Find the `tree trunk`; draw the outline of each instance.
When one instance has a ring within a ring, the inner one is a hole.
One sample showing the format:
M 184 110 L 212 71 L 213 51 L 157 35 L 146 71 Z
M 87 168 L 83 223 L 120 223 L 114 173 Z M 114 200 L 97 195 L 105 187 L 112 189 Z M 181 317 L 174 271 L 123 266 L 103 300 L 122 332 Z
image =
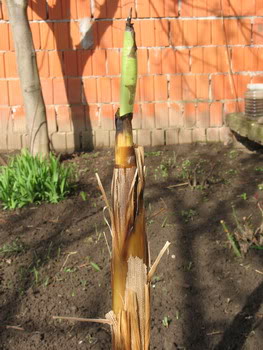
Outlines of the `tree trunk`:
M 11 24 L 15 46 L 17 63 L 26 114 L 26 119 L 27 133 L 29 137 L 28 147 L 31 154 L 35 155 L 37 154 L 47 156 L 49 152 L 49 142 L 47 128 L 46 111 L 42 93 L 38 70 L 36 60 L 36 56 L 31 31 L 28 20 L 27 14 L 28 0 L 6 0 Z

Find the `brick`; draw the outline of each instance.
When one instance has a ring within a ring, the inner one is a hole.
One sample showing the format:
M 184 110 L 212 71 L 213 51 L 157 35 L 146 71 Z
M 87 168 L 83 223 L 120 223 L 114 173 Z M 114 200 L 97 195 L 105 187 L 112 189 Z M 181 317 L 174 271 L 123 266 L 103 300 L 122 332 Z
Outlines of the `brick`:
M 193 142 L 206 142 L 206 129 L 202 128 L 196 128 L 192 130 L 193 132 L 192 134 Z
M 1 53 L 0 51 L 0 78 L 4 78 L 6 77 L 5 68 L 4 53 Z
M 179 73 L 188 73 L 190 70 L 190 51 L 187 49 L 183 49 L 181 50 L 177 50 L 176 53 L 176 72 Z M 174 72 L 169 72 L 172 73 Z
M 155 0 L 154 3 L 150 1 L 150 17 L 164 17 L 165 13 L 164 6 L 164 2 L 166 1 L 160 0 Z
M 24 107 L 17 107 L 13 109 L 13 131 L 16 133 L 25 133 L 26 131 L 26 123 L 25 112 Z
M 182 90 L 182 76 L 180 75 L 172 75 L 174 76 L 170 76 L 170 88 L 169 95 L 170 99 L 176 101 L 180 101 L 183 99 Z
M 183 119 L 182 109 L 181 104 L 177 103 L 171 103 L 169 107 L 169 126 L 172 127 L 176 126 L 177 127 L 183 127 L 184 122 Z
M 237 78 L 237 93 L 238 97 L 243 98 L 244 98 L 245 93 L 247 89 L 247 85 L 250 84 L 250 80 L 251 80 L 250 76 L 244 75 L 238 75 Z
M 244 70 L 247 71 L 256 71 L 258 66 L 258 50 L 257 48 L 249 47 L 244 47 L 243 51 L 244 57 Z
M 226 46 L 216 47 L 217 57 L 217 72 L 224 73 L 229 71 L 230 69 L 230 53 L 228 57 L 228 49 Z
M 144 76 L 139 78 L 139 85 L 140 91 L 141 101 L 153 101 L 154 99 L 154 83 L 153 76 Z
M 219 132 L 218 128 L 207 128 L 206 133 L 207 142 L 219 142 Z
M 192 134 L 192 129 L 180 129 L 179 132 L 179 144 L 187 144 L 192 143 L 193 139 Z
M 109 104 L 105 104 L 101 106 L 101 125 L 102 129 L 106 130 L 110 130 L 114 129 L 114 114 L 113 105 Z
M 32 34 L 33 41 L 35 50 L 39 50 L 41 48 L 40 33 L 39 23 L 35 22 L 31 22 L 30 25 L 30 27 Z
M 232 50 L 232 67 L 234 72 L 244 71 L 244 48 L 242 47 L 233 47 Z
M 168 89 L 167 77 L 163 75 L 155 75 L 154 78 L 154 90 L 155 100 L 158 101 L 162 101 L 167 100 L 168 96 L 168 94 L 167 87 Z
M 49 59 L 48 52 L 46 51 L 37 51 L 36 53 L 36 57 L 39 74 L 40 77 L 43 78 L 47 78 L 50 76 L 49 65 Z M 51 61 L 52 66 L 54 69 L 54 63 L 55 62 Z M 57 64 L 61 65 L 60 60 Z M 56 70 L 52 73 L 55 74 Z M 62 71 L 61 74 L 59 75 L 62 75 Z M 55 61 L 56 63 L 56 60 Z
M 121 18 L 122 16 L 122 6 L 120 4 L 119 0 L 112 0 L 110 1 L 106 1 L 106 8 L 107 18 Z
M 167 103 L 155 103 L 155 122 L 156 128 L 160 128 L 162 129 L 168 127 L 169 121 L 169 114 L 168 107 Z
M 263 43 L 263 18 L 256 18 L 254 19 L 253 28 L 253 43 L 256 45 L 262 45 Z
M 7 6 L 6 1 L 1 1 L 0 9 L 2 9 L 2 18 L 5 20 L 9 20 L 9 16 Z
M 107 60 L 108 74 L 111 75 L 119 75 L 120 73 L 120 54 L 119 50 L 107 50 L 106 52 Z M 139 61 L 139 66 L 140 64 L 140 59 Z M 139 53 L 140 49 L 138 52 Z M 139 68 L 140 70 L 140 65 Z
M 96 23 L 97 32 L 97 36 L 98 44 L 99 48 L 112 48 L 113 46 L 112 26 L 113 21 L 100 21 Z
M 237 24 L 238 43 L 238 44 L 243 45 L 251 45 L 252 27 L 250 19 L 238 19 Z
M 212 102 L 210 106 L 210 127 L 218 127 L 222 126 L 223 122 L 223 106 L 221 102 Z
M 198 20 L 187 20 L 183 21 L 183 44 L 186 46 L 194 46 L 198 44 L 197 25 Z
M 159 49 L 150 49 L 148 50 L 149 54 L 149 65 L 150 73 L 153 74 L 161 74 L 162 72 L 162 51 Z M 139 68 L 140 66 L 140 60 L 139 62 Z
M 229 128 L 224 126 L 225 127 L 222 127 L 218 129 L 219 131 L 220 141 L 224 143 L 224 145 L 228 145 L 232 143 L 233 141 L 233 135 L 230 130 Z
M 79 26 L 79 21 L 70 21 L 69 25 L 69 29 L 71 40 L 71 48 L 74 49 L 82 49 L 81 44 L 81 34 Z
M 194 103 L 185 103 L 184 108 L 184 113 L 183 117 L 184 121 L 184 127 L 187 128 L 193 128 L 196 124 L 196 107 Z
M 258 16 L 263 16 L 263 4 L 261 0 L 256 0 L 255 7 L 256 7 L 255 14 Z
M 258 83 L 263 84 L 263 75 L 256 75 L 258 76 L 253 76 L 252 79 L 252 83 Z
M 183 44 L 183 21 L 179 20 L 171 19 L 170 22 L 170 29 L 171 45 L 174 46 L 182 46 Z
M 91 17 L 90 1 L 81 0 L 77 0 L 76 2 L 77 8 L 77 12 L 78 18 Z
M 186 101 L 190 101 L 196 99 L 196 82 L 195 75 L 184 75 L 182 78 L 182 84 L 183 100 Z
M 78 50 L 77 53 L 79 75 L 83 77 L 90 76 L 91 76 L 93 71 L 92 68 L 92 57 L 94 54 L 94 53 L 92 54 L 90 50 Z M 98 64 L 101 64 L 101 62 L 98 62 Z
M 180 13 L 182 17 L 192 17 L 193 15 L 194 0 L 188 0 L 187 2 L 183 1 L 181 4 L 181 13 Z
M 109 147 L 109 131 L 101 130 L 96 130 L 95 133 L 96 147 L 99 148 L 105 147 Z
M 123 32 L 125 29 L 125 21 L 121 20 L 117 21 L 114 21 L 112 27 L 113 45 L 114 48 L 122 48 L 123 46 Z M 136 33 L 136 40 L 137 38 L 137 31 Z M 138 43 L 137 44 L 138 46 Z
M 165 0 L 164 5 L 164 13 L 165 17 L 177 17 L 178 15 L 178 1 Z
M 62 153 L 64 153 L 66 150 L 66 133 L 64 132 L 56 132 L 51 135 L 51 140 L 52 148 L 53 148 L 55 152 Z
M 83 79 L 84 92 L 86 103 L 95 103 L 98 101 L 97 92 L 97 78 L 95 78 L 89 77 L 91 78 Z
M 62 52 L 58 51 L 49 51 L 48 54 L 49 73 L 49 76 L 52 77 L 61 77 L 64 75 L 63 68 L 63 63 Z M 45 56 L 46 52 L 40 52 L 40 55 Z M 45 60 L 43 58 L 43 61 L 39 63 L 41 64 L 47 61 Z
M 48 134 L 50 135 L 55 132 L 57 132 L 57 130 L 56 115 L 55 110 L 53 106 L 47 106 L 46 109 L 46 113 L 48 129 Z
M 43 78 L 42 80 L 41 78 L 41 84 L 44 101 L 45 105 L 49 105 L 53 104 L 53 84 L 52 79 L 47 79 Z
M 137 104 L 134 105 L 133 119 L 132 123 L 133 129 L 141 129 L 142 125 L 142 116 L 141 105 Z
M 70 104 L 74 104 L 81 103 L 82 93 L 82 85 L 81 78 L 69 78 L 67 79 L 68 97 L 68 103 Z
M 22 134 L 21 137 L 22 149 L 28 148 L 29 142 L 29 135 L 27 134 Z
M 106 12 L 107 8 L 105 2 L 105 0 L 96 0 L 95 4 L 94 13 L 94 18 L 106 18 L 107 16 Z
M 77 52 L 72 50 L 70 51 L 65 51 L 64 54 L 64 70 L 65 76 L 77 76 L 78 74 L 78 61 Z
M 9 30 L 9 39 L 10 51 L 15 51 L 14 41 L 13 36 L 13 34 L 12 29 L 10 24 L 8 28 Z
M 19 80 L 12 80 L 8 81 L 9 98 L 9 102 L 11 106 L 18 105 L 22 105 L 23 103 L 22 93 Z
M 68 19 L 73 18 L 71 19 L 76 19 L 78 18 L 77 13 L 77 9 L 76 0 L 63 0 L 62 5 L 62 18 L 64 19 Z
M 257 1 L 253 0 L 248 1 L 250 2 L 244 1 L 241 2 L 242 6 L 242 16 L 254 16 L 256 12 L 256 2 Z
M 20 150 L 22 146 L 22 135 L 18 133 L 9 132 L 8 137 L 8 150 Z
M 138 0 L 137 7 L 137 16 L 139 17 L 143 17 L 143 18 L 151 16 L 150 15 L 150 1 L 148 0 Z
M 119 103 L 120 97 L 120 78 L 118 77 L 114 78 L 111 78 L 111 86 L 112 102 Z
M 226 35 L 228 45 L 235 45 L 239 44 L 239 38 L 238 34 L 239 30 L 238 25 L 238 20 L 236 19 L 226 19 L 225 18 L 224 23 L 225 37 Z
M 83 131 L 81 132 L 82 144 L 82 149 L 87 151 L 91 151 L 94 150 L 94 146 L 95 142 L 94 137 L 92 130 L 86 130 L 88 131 Z
M 204 60 L 203 65 L 204 65 L 203 72 L 206 73 L 210 73 L 217 72 L 217 48 L 215 47 L 204 47 L 203 50 L 203 56 Z
M 219 20 L 215 19 L 217 20 L 212 20 L 211 25 L 211 43 L 214 45 L 225 45 L 226 43 L 226 38 L 224 30 L 224 25 L 222 19 Z
M 141 21 L 140 22 L 140 29 L 142 45 L 145 47 L 154 47 L 155 45 L 155 29 L 154 31 L 155 21 L 153 20 L 143 20 Z
M 79 137 L 79 133 L 76 134 L 75 132 L 69 132 L 67 133 L 66 134 L 66 151 L 68 154 L 72 154 L 75 150 L 80 148 L 80 141 L 78 135 Z
M 11 111 L 9 107 L 6 107 L 0 106 L 0 130 L 1 134 L 0 143 L 0 150 L 7 150 L 8 146 L 7 142 L 8 140 L 8 134 L 11 123 Z
M 177 129 L 167 129 L 169 130 L 165 130 L 165 141 L 166 145 L 174 145 L 179 143 L 179 130 Z
M 71 106 L 71 117 L 73 125 L 73 129 L 76 134 L 76 132 L 78 133 L 86 129 L 85 120 L 85 115 L 84 106 L 76 105 L 75 106 Z
M 236 101 L 228 101 L 230 102 L 225 102 L 224 107 L 225 114 L 231 113 L 235 113 L 238 112 L 238 106 Z
M 237 97 L 237 75 L 231 74 L 233 75 L 229 75 L 224 76 L 224 98 L 227 99 L 236 99 Z
M 138 145 L 146 147 L 146 146 L 150 146 L 151 144 L 151 132 L 148 130 L 138 130 Z
M 241 16 L 242 11 L 241 8 L 241 2 L 236 0 L 222 0 L 222 14 L 225 16 Z
M 155 128 L 155 111 L 154 104 L 152 103 L 148 103 L 146 104 L 142 104 L 141 109 L 142 107 L 142 128 L 145 129 L 151 129 Z
M 97 49 L 99 50 L 95 50 L 92 55 L 92 67 L 93 75 L 101 76 L 106 75 L 106 57 L 105 50 L 101 50 Z
M 207 15 L 207 0 L 196 0 L 194 1 L 193 12 L 193 16 L 196 17 L 206 17 Z
M 197 75 L 195 76 L 196 80 L 196 98 L 199 100 L 205 100 L 209 99 L 209 76 L 207 75 Z
M 162 19 L 154 21 L 154 28 L 155 42 L 155 46 L 169 46 L 169 24 L 168 20 L 164 19 Z
M 198 103 L 197 107 L 196 116 L 196 124 L 197 128 L 206 128 L 210 126 L 210 113 L 209 104 L 207 103 Z
M 54 101 L 54 104 L 67 104 L 68 100 L 67 95 L 67 79 L 59 78 L 56 78 L 54 79 L 53 80 Z
M 137 50 L 138 64 L 138 71 L 139 75 L 143 75 L 148 74 L 148 53 L 147 49 L 139 49 Z
M 0 105 L 9 105 L 9 99 L 8 88 L 8 84 L 6 80 L 0 80 L 0 92 L 1 90 L 0 97 Z
M 40 24 L 39 22 L 40 34 L 41 49 L 44 50 L 53 50 L 55 47 L 54 34 L 54 23 L 52 22 L 42 22 Z
M 263 65 L 263 47 L 259 47 L 257 51 L 258 51 L 258 62 L 257 71 L 261 71 L 263 68 L 262 69 Z M 1 73 L 0 75 L 1 77 Z
M 69 42 L 69 36 L 70 38 L 69 31 L 69 23 L 67 22 L 55 22 L 54 25 L 54 34 L 56 41 L 56 47 L 54 47 L 58 50 L 63 50 L 68 49 L 70 45 Z
M 164 130 L 156 130 L 156 129 L 152 131 L 152 146 L 160 146 L 165 144 L 165 140 L 164 136 L 165 136 Z
M 203 62 L 203 48 L 201 47 L 195 47 L 197 48 L 193 48 L 190 50 L 191 62 L 191 72 L 194 73 L 203 73 L 204 69 Z
M 87 129 L 98 129 L 99 125 L 100 127 L 100 122 L 99 117 L 100 117 L 99 113 L 99 109 L 98 105 L 90 105 L 85 107 L 85 113 L 86 123 Z
M 18 72 L 16 60 L 16 56 L 15 52 L 8 51 L 10 52 L 5 52 L 4 55 L 5 63 L 6 77 L 11 78 L 9 77 L 15 78 L 13 77 L 18 77 Z
M 211 21 L 209 20 L 198 20 L 197 23 L 197 44 L 200 45 L 210 45 L 211 43 Z
M 10 26 L 6 23 L 0 23 L 0 31 L 1 35 L 0 36 L 0 50 L 7 51 L 8 51 L 10 47 L 9 44 L 9 30 L 8 26 Z
M 162 72 L 163 74 L 172 73 L 172 74 L 177 72 L 177 65 L 176 56 L 176 52 L 174 49 L 170 48 L 166 48 L 161 51 L 162 53 L 162 59 L 161 57 L 162 63 Z
M 212 78 L 212 98 L 215 100 L 223 100 L 224 98 L 224 75 L 213 75 Z
M 62 19 L 62 3 L 63 2 L 59 1 L 54 2 L 54 0 L 47 0 L 48 6 L 48 18 L 52 20 L 55 19 L 55 20 L 60 19 Z
M 30 1 L 29 4 L 32 10 L 32 19 L 35 20 L 43 20 L 47 19 L 47 9 L 46 2 L 44 1 Z
M 71 110 L 69 106 L 59 106 L 57 109 L 57 121 L 58 131 L 61 132 L 69 132 L 73 129 L 72 126 L 73 122 L 72 119 Z
M 102 77 L 97 79 L 97 84 L 98 98 L 98 102 L 106 103 L 110 103 L 112 101 L 111 88 L 111 79 L 107 77 Z

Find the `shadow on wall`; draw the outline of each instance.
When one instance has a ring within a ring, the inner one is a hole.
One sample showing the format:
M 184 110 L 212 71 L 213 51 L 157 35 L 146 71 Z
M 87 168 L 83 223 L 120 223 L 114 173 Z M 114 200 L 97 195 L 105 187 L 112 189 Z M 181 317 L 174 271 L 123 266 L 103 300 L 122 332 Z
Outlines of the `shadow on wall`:
M 49 1 L 50 5 L 47 3 L 48 8 L 43 10 L 42 0 L 33 0 L 28 2 L 31 8 L 38 16 L 44 20 L 46 19 L 45 15 L 48 14 L 48 21 L 45 21 L 47 27 L 47 41 L 52 40 L 52 35 L 55 41 L 54 46 L 57 51 L 49 52 L 51 69 L 54 73 L 53 91 L 59 105 L 56 112 L 57 118 L 53 115 L 52 118 L 56 124 L 55 128 L 52 132 L 60 130 L 62 133 L 55 133 L 51 139 L 52 148 L 63 151 L 67 148 L 67 152 L 73 152 L 75 149 L 90 150 L 94 149 L 92 126 L 92 117 L 98 113 L 98 109 L 88 104 L 89 99 L 87 87 L 90 87 L 90 91 L 92 95 L 90 84 L 83 77 L 92 75 L 91 57 L 94 53 L 94 49 L 99 45 L 102 37 L 107 30 L 108 26 L 112 25 L 112 21 L 105 21 L 105 25 L 101 28 L 100 32 L 95 34 L 95 22 L 91 16 L 90 1 L 84 0 L 73 1 L 65 0 L 57 0 Z M 107 13 L 107 18 L 113 18 L 118 6 L 118 0 L 113 0 L 110 7 L 105 0 L 97 11 L 97 17 L 103 17 L 99 15 Z M 40 68 L 43 63 L 44 54 L 41 62 L 38 61 Z M 81 36 L 80 42 L 76 42 L 75 38 Z M 84 18 L 80 18 L 77 14 L 81 13 Z M 48 49 L 48 41 L 45 49 Z M 56 67 L 57 63 L 61 67 Z M 69 18 L 72 22 L 68 22 Z

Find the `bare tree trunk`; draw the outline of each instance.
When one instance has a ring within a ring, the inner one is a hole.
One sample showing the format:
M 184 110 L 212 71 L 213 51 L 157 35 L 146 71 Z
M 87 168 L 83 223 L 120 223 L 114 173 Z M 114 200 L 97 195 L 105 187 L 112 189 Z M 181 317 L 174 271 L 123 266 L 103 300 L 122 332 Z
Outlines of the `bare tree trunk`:
M 29 136 L 29 152 L 34 155 L 39 154 L 46 156 L 49 152 L 49 142 L 47 128 L 46 111 L 42 93 L 38 70 L 36 60 L 36 56 L 31 31 L 28 20 L 27 14 L 28 0 L 6 0 L 15 44 L 17 63 L 26 114 L 26 118 L 27 132 Z

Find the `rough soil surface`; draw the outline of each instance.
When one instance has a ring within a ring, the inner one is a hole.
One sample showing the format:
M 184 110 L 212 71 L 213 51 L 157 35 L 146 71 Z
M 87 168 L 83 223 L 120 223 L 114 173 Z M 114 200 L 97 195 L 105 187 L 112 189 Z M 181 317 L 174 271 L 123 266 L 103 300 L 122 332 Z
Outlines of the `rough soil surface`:
M 258 185 L 263 184 L 263 155 L 258 153 L 248 153 L 219 145 L 197 145 L 146 150 L 147 181 L 145 195 L 145 202 L 147 213 L 147 228 L 153 261 L 168 239 L 172 244 L 160 264 L 152 286 L 152 328 L 151 349 L 224 350 L 261 350 L 263 342 L 263 250 L 250 249 L 245 258 L 240 259 L 235 256 L 220 222 L 223 218 L 232 233 L 236 227 L 232 205 L 238 218 L 251 215 L 254 229 L 260 225 L 262 217 L 256 203 L 263 200 L 263 192 Z M 102 213 L 104 204 L 97 186 L 94 173 L 98 172 L 109 197 L 113 163 L 113 151 L 102 151 L 84 154 L 76 154 L 64 161 L 75 165 L 79 175 L 78 187 L 71 197 L 56 205 L 44 204 L 13 211 L 0 211 L 0 350 L 34 350 L 111 349 L 110 330 L 102 325 L 51 319 L 52 315 L 101 318 L 111 309 L 110 261 L 104 231 L 110 244 L 110 235 Z M 3 247 L 13 247 L 13 252 L 3 254 Z

